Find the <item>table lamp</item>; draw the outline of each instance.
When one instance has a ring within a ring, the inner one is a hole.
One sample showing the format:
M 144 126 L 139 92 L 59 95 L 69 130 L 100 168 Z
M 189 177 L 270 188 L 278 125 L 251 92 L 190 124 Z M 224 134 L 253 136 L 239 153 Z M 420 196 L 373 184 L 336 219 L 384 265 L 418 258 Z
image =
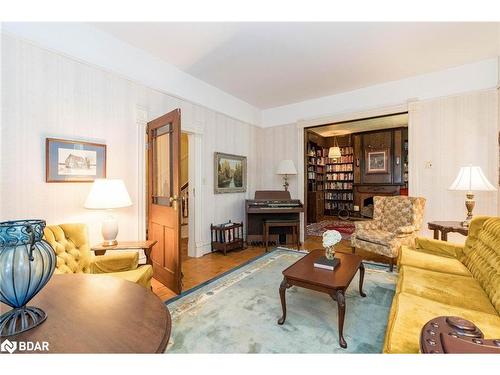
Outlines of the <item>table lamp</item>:
M 93 184 L 85 203 L 84 207 L 88 209 L 103 209 L 108 210 L 108 214 L 102 223 L 102 234 L 104 239 L 103 246 L 112 246 L 117 244 L 116 238 L 118 233 L 118 223 L 111 211 L 113 209 L 131 206 L 132 204 L 131 200 L 123 181 L 119 179 L 96 179 Z
M 288 191 L 288 185 L 289 187 L 288 179 L 288 175 L 296 175 L 297 173 L 296 169 L 292 160 L 281 160 L 276 171 L 276 174 L 281 175 L 283 175 L 284 182 L 283 186 L 284 186 L 285 191 Z
M 473 191 L 494 191 L 496 189 L 487 179 L 479 166 L 467 166 L 461 168 L 456 178 L 449 188 L 449 190 L 467 191 L 466 196 L 465 205 L 467 209 L 467 219 L 461 223 L 464 227 L 468 227 L 473 216 L 472 212 L 475 204 Z
M 334 143 L 333 147 L 330 147 L 328 153 L 328 158 L 333 159 L 337 159 L 341 158 L 341 151 L 336 138 L 334 138 Z

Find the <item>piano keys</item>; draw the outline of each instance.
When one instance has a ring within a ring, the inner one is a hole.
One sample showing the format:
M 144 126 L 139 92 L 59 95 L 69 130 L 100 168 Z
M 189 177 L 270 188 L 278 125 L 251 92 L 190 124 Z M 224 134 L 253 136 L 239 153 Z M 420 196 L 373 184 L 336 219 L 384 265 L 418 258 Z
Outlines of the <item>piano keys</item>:
M 285 220 L 300 219 L 300 213 L 304 211 L 304 207 L 300 200 L 292 199 L 289 191 L 279 191 L 270 190 L 266 191 L 256 191 L 253 200 L 247 199 L 245 203 L 247 230 L 247 235 L 246 239 L 248 244 L 263 243 L 263 220 L 268 219 Z M 291 232 L 286 228 L 274 228 L 275 233 L 270 235 L 270 241 L 278 243 L 283 242 L 287 242 L 286 238 L 287 234 L 291 235 Z

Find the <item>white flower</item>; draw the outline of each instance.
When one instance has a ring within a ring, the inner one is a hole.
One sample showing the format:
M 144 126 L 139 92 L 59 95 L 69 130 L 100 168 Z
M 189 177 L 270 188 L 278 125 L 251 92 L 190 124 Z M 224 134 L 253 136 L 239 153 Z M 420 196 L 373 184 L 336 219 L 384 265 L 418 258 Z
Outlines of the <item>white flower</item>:
M 338 231 L 334 230 L 328 230 L 323 233 L 322 239 L 323 237 L 323 247 L 328 247 L 333 246 L 340 242 L 342 239 L 341 235 Z

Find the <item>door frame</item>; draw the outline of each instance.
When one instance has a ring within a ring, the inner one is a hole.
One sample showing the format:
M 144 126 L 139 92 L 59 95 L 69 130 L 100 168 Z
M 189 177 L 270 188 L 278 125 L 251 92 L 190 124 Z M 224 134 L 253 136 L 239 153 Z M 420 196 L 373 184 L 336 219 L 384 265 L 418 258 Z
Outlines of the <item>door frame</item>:
M 305 242 L 305 235 L 307 223 L 307 182 L 305 179 L 305 174 L 307 159 L 305 156 L 307 151 L 307 144 L 305 134 L 307 128 L 334 123 L 357 120 L 371 117 L 384 116 L 404 112 L 409 112 L 410 103 L 416 100 L 408 100 L 406 103 L 392 106 L 354 112 L 344 113 L 327 116 L 319 118 L 298 121 L 296 125 L 298 137 L 297 145 L 298 155 L 297 160 L 302 161 L 298 163 L 298 169 L 297 173 L 298 183 L 298 196 L 304 204 L 304 213 L 301 217 L 301 224 L 302 230 L 300 234 L 301 238 L 301 242 Z M 409 154 L 409 164 L 408 175 L 410 180 L 409 189 L 409 195 L 412 189 L 411 178 L 414 167 Z M 409 148 L 411 151 L 412 133 L 409 119 L 408 128 L 408 138 Z
M 189 230 L 189 236 L 188 255 L 194 257 L 199 257 L 204 256 L 202 234 L 203 236 L 202 219 L 203 210 L 202 197 L 202 182 L 203 128 L 201 125 L 193 124 L 188 124 L 181 122 L 181 132 L 188 133 L 189 147 L 188 165 L 189 173 L 189 192 L 190 196 L 189 203 L 189 216 L 188 220 Z M 147 216 L 147 190 L 146 157 L 147 151 L 146 146 L 147 140 L 146 129 L 148 121 L 155 117 L 148 114 L 147 108 L 137 105 L 136 110 L 137 138 L 137 151 L 138 161 L 137 168 L 138 172 L 137 191 L 137 206 L 138 228 L 137 236 L 139 240 L 146 240 Z

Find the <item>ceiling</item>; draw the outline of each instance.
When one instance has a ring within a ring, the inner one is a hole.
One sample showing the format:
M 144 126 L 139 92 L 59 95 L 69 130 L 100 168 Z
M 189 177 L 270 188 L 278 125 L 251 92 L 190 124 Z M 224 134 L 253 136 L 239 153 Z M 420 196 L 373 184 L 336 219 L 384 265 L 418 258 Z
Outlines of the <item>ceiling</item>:
M 185 72 L 259 108 L 264 109 L 347 91 L 495 57 L 500 55 L 500 23 L 357 23 L 351 22 L 333 23 L 195 23 L 105 22 L 92 25 L 179 68 Z
M 399 114 L 360 120 L 335 124 L 324 125 L 319 127 L 310 128 L 311 131 L 325 137 L 336 136 L 353 133 L 399 127 L 408 127 L 408 113 L 403 114 Z

